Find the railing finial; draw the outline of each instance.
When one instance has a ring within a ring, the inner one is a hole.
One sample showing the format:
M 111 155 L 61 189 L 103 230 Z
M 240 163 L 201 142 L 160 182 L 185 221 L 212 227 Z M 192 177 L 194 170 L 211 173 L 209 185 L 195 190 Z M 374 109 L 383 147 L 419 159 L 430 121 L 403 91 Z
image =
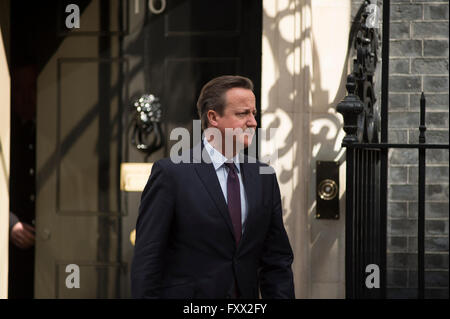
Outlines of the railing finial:
M 419 128 L 420 132 L 419 137 L 419 143 L 425 143 L 425 133 L 426 129 L 425 122 L 425 106 L 426 102 L 424 92 L 422 91 L 420 99 L 420 123 Z

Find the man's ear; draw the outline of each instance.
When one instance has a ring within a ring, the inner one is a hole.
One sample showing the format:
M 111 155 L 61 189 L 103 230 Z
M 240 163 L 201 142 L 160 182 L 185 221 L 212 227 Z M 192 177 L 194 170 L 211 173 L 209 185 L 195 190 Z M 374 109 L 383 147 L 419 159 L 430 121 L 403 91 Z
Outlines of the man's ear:
M 218 115 L 214 110 L 208 110 L 207 115 L 208 121 L 210 125 L 215 127 L 216 126 L 218 125 L 217 119 Z

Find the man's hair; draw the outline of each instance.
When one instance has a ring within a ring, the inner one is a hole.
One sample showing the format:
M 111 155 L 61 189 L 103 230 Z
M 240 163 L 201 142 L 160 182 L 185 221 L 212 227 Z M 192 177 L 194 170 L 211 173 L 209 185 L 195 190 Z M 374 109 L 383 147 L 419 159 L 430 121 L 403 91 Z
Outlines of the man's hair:
M 226 105 L 225 93 L 232 88 L 241 88 L 253 90 L 253 84 L 250 79 L 242 76 L 225 75 L 225 76 L 216 77 L 204 85 L 200 93 L 197 103 L 197 109 L 202 125 L 202 129 L 207 129 L 209 122 L 207 116 L 208 110 L 214 110 L 220 115 L 222 115 Z

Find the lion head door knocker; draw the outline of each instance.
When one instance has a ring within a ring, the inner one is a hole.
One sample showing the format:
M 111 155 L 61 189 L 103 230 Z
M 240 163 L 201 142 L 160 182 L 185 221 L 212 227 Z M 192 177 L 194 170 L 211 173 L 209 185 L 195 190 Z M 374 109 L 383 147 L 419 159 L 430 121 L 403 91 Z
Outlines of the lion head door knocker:
M 161 122 L 162 114 L 161 105 L 158 98 L 151 94 L 146 94 L 135 100 L 132 107 L 134 111 L 133 118 L 129 126 L 134 128 L 131 137 L 131 143 L 139 150 L 147 154 L 147 156 L 161 148 L 163 144 L 163 139 L 161 127 Z

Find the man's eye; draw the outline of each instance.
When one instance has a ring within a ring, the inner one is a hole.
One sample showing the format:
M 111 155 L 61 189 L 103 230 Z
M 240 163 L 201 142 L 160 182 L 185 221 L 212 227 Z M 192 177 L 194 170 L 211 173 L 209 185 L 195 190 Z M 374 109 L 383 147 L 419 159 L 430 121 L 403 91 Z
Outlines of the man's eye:
M 252 116 L 256 116 L 257 112 L 255 111 L 256 112 L 251 112 L 247 111 L 245 112 L 235 113 L 239 116 L 247 116 L 251 113 L 254 115 Z

